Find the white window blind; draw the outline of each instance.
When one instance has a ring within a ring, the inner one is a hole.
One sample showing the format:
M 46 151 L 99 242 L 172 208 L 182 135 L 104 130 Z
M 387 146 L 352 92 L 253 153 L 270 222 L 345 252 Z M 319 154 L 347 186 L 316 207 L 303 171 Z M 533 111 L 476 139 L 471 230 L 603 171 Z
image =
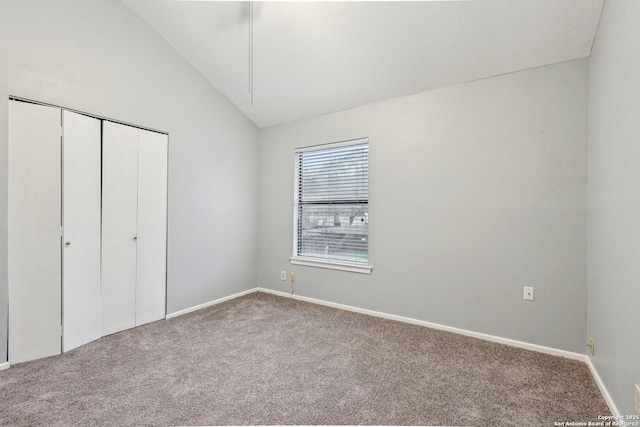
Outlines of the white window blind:
M 368 264 L 368 183 L 369 151 L 367 139 L 358 140 L 295 150 L 294 257 L 361 264 Z

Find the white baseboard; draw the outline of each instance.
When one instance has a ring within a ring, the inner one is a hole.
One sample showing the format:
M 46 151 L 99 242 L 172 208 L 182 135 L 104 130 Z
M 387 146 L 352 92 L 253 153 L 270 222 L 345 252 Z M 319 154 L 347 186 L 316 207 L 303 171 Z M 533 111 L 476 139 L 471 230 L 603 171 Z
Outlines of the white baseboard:
M 482 333 L 457 328 L 401 316 L 345 305 L 287 293 L 259 287 L 257 290 L 259 291 L 322 305 L 359 313 L 392 320 L 423 326 L 489 341 L 525 349 L 567 358 L 584 361 L 587 359 L 586 355 L 559 349 L 538 345 Z
M 590 370 L 599 389 L 611 411 L 614 416 L 621 416 L 621 415 L 610 394 L 609 393 L 592 362 L 591 358 L 585 355 L 585 361 Z
M 3 362 L 5 363 L 0 363 L 0 371 L 7 369 L 10 367 L 10 363 L 8 362 Z
M 169 319 L 208 307 L 214 305 L 233 299 L 252 293 L 258 291 L 258 288 L 254 288 L 249 290 L 244 291 L 225 297 L 220 298 L 212 301 L 195 306 L 172 313 L 166 315 L 166 319 Z

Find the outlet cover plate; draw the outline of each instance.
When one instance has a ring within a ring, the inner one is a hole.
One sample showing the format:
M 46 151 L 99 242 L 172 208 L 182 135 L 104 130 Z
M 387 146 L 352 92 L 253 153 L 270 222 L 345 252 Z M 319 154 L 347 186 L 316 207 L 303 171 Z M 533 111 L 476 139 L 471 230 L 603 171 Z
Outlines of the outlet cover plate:
M 529 287 L 525 286 L 524 289 L 524 294 L 523 299 L 533 301 L 534 299 L 534 294 L 535 288 L 533 287 Z
M 635 405 L 636 411 L 640 416 L 640 385 L 636 384 L 635 385 Z

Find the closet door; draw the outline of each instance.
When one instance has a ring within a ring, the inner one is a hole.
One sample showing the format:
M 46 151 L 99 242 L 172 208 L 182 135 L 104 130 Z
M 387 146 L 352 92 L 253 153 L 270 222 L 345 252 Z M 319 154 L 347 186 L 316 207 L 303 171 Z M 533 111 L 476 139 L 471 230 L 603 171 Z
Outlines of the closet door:
M 61 109 L 10 100 L 9 105 L 8 228 L 9 327 L 9 362 L 13 364 L 61 353 L 61 118 Z
M 139 129 L 138 184 L 137 272 L 136 291 L 136 326 L 165 318 L 166 310 L 166 275 L 167 179 L 167 161 L 168 139 L 167 135 Z
M 101 276 L 102 336 L 135 327 L 136 288 L 137 196 L 138 143 L 138 129 L 104 120 L 103 125 L 102 205 L 102 271 Z
M 63 110 L 63 294 L 63 351 L 68 351 L 101 337 L 100 268 L 101 162 L 101 120 Z

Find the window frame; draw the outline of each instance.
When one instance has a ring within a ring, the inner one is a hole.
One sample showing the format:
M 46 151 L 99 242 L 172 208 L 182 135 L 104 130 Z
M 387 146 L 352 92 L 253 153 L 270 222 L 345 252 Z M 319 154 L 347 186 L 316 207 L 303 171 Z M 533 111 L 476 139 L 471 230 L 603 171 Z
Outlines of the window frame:
M 298 182 L 298 171 L 296 167 L 296 160 L 298 153 L 309 151 L 315 151 L 327 149 L 361 144 L 365 143 L 369 146 L 369 139 L 367 137 L 331 143 L 302 147 L 294 149 L 293 198 L 293 254 L 289 259 L 291 264 L 359 273 L 366 274 L 370 274 L 373 268 L 369 261 L 363 262 L 348 261 L 339 259 L 321 258 L 297 255 L 298 247 L 299 218 L 298 211 L 300 196 L 300 186 Z M 369 254 L 369 229 L 367 226 L 367 258 Z M 367 194 L 367 209 L 369 205 L 369 197 Z M 369 162 L 369 157 L 366 161 Z

